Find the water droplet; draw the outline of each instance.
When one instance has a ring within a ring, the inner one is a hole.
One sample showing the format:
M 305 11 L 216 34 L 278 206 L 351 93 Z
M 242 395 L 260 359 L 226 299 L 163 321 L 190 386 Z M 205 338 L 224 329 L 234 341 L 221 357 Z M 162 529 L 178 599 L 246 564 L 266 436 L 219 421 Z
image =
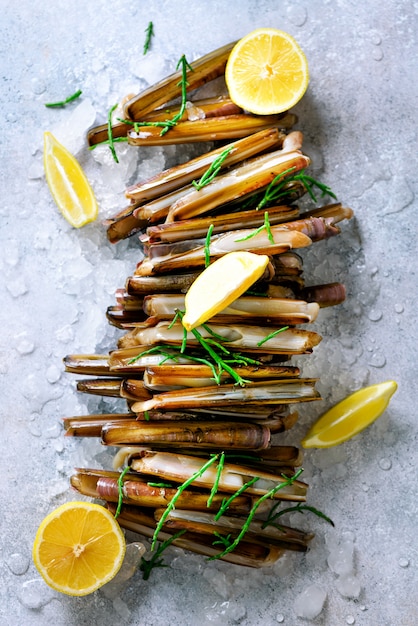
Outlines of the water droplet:
M 392 467 L 392 462 L 390 459 L 386 458 L 381 458 L 378 463 L 380 468 L 383 470 L 387 471 L 391 469 Z
M 47 369 L 46 374 L 46 378 L 49 383 L 53 384 L 57 382 L 60 379 L 61 375 L 61 371 L 56 365 L 52 365 Z
M 374 48 L 372 52 L 372 56 L 374 59 L 374 60 L 378 61 L 382 60 L 383 56 L 384 56 L 383 51 L 381 48 L 376 48 L 378 47 Z
M 371 358 L 369 362 L 369 365 L 376 368 L 381 368 L 385 366 L 386 362 L 386 357 L 382 354 L 378 353 L 374 353 Z
M 399 314 L 403 313 L 404 309 L 404 306 L 402 304 L 398 303 L 396 303 L 394 309 L 395 307 L 395 312 Z
M 352 615 L 348 615 L 346 618 L 346 623 L 350 625 L 356 624 L 355 623 L 355 619 Z
M 376 309 L 371 309 L 368 314 L 368 318 L 372 321 L 378 321 L 382 318 L 383 314 L 384 313 L 380 310 Z
M 359 608 L 361 611 L 366 611 L 367 609 L 368 608 L 364 605 L 360 605 Z
M 16 575 L 23 575 L 27 570 L 29 566 L 29 558 L 19 553 L 13 553 L 6 561 L 7 565 L 12 573 Z
M 40 437 L 42 433 L 41 429 L 37 421 L 30 421 L 28 425 L 28 429 L 31 435 L 35 436 L 36 437 Z
M 37 77 L 34 77 L 31 82 L 33 94 L 39 95 L 45 92 L 46 88 L 46 86 L 43 80 Z
M 21 337 L 21 338 L 16 345 L 16 349 L 21 355 L 25 355 L 29 354 L 33 352 L 35 348 L 35 345 L 33 341 L 26 337 Z
M 372 277 L 376 275 L 378 273 L 379 269 L 379 268 L 375 266 L 375 267 L 372 268 L 370 272 L 370 276 Z
M 368 492 L 370 487 L 369 486 L 367 483 L 363 483 L 362 485 L 362 489 L 364 492 Z
M 381 44 L 382 42 L 381 34 L 376 31 L 371 31 L 370 36 L 370 42 L 377 46 Z
M 278 614 L 276 617 L 276 621 L 279 623 L 283 623 L 285 619 L 283 614 Z
M 409 559 L 408 559 L 404 557 L 400 557 L 398 561 L 399 566 L 403 568 L 407 568 L 408 567 L 410 563 Z
M 293 4 L 287 9 L 287 13 L 289 21 L 295 25 L 300 27 L 304 25 L 307 19 L 307 12 L 306 8 L 297 4 Z

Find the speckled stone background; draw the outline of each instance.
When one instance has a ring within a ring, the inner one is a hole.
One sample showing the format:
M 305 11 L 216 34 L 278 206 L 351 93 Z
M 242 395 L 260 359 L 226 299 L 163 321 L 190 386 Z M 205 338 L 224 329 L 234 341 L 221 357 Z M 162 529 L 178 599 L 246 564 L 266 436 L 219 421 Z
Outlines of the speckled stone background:
M 223 624 L 300 626 L 310 621 L 296 617 L 295 600 L 313 582 L 328 594 L 324 607 L 313 625 L 412 626 L 418 623 L 417 568 L 416 310 L 417 206 L 417 45 L 418 4 L 410 0 L 372 0 L 364 3 L 348 0 L 243 0 L 239 2 L 169 0 L 70 2 L 1 2 L 0 39 L 1 106 L 0 299 L 0 446 L 1 450 L 0 625 L 34 626 L 88 624 L 170 625 Z M 304 478 L 311 484 L 310 503 L 326 512 L 335 521 L 335 529 L 307 516 L 294 522 L 317 532 L 309 554 L 288 556 L 272 570 L 250 572 L 173 551 L 166 559 L 172 567 L 156 570 L 146 583 L 138 571 L 123 588 L 77 599 L 53 593 L 41 581 L 31 561 L 32 542 L 40 520 L 58 504 L 78 497 L 67 486 L 73 466 L 109 462 L 99 444 L 64 439 L 60 418 L 106 409 L 105 403 L 76 395 L 74 378 L 63 373 L 62 358 L 67 353 L 105 351 L 113 347 L 118 333 L 106 325 L 104 312 L 139 258 L 135 240 L 115 247 L 108 244 L 100 221 L 76 232 L 62 219 L 48 193 L 42 170 L 42 131 L 55 129 L 84 165 L 99 198 L 101 219 L 124 207 L 123 187 L 157 171 L 186 151 L 143 149 L 129 165 L 118 166 L 89 152 L 83 140 L 87 126 L 103 122 L 111 105 L 169 73 L 183 53 L 191 60 L 260 26 L 278 27 L 294 35 L 308 56 L 311 78 L 307 94 L 296 108 L 313 174 L 331 186 L 340 200 L 356 212 L 339 237 L 317 244 L 304 255 L 308 282 L 344 281 L 347 286 L 348 300 L 339 308 L 322 310 L 314 328 L 325 337 L 313 355 L 302 361 L 303 374 L 321 377 L 322 402 L 302 410 L 299 423 L 286 440 L 297 443 L 320 412 L 358 387 L 394 377 L 400 387 L 385 415 L 360 436 L 334 450 L 306 452 Z M 357 598 L 343 596 L 338 576 L 328 561 L 330 549 L 346 538 L 355 547 L 352 573 L 362 590 Z M 73 93 L 78 87 L 84 91 L 80 101 L 63 110 L 46 110 L 44 103 Z M 151 19 L 156 30 L 149 55 L 143 57 L 144 30 Z

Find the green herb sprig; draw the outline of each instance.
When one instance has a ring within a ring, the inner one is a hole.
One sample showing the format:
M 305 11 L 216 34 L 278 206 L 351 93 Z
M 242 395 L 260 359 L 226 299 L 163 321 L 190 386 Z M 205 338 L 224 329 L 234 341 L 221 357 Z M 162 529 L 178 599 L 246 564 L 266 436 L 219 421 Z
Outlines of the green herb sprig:
M 257 343 L 257 346 L 260 347 L 266 342 L 270 339 L 274 338 L 276 335 L 289 329 L 289 326 L 284 326 L 272 332 L 265 337 Z
M 212 182 L 218 174 L 221 169 L 223 163 L 228 156 L 232 149 L 232 147 L 229 147 L 224 150 L 216 157 L 202 176 L 199 181 L 192 180 L 192 185 L 198 190 Z
M 256 501 L 250 511 L 250 512 L 239 533 L 232 543 L 228 546 L 220 553 L 208 559 L 209 560 L 213 560 L 221 558 L 235 549 L 246 533 L 259 507 L 266 499 L 271 498 L 280 490 L 296 481 L 303 471 L 301 467 L 293 476 L 289 477 L 282 475 L 284 479 L 284 482 L 277 485 L 262 496 Z
M 235 242 L 239 242 L 248 240 L 254 237 L 264 230 L 266 230 L 268 238 L 271 244 L 275 243 L 272 233 L 270 224 L 268 211 L 265 211 L 264 216 L 264 221 L 263 225 L 262 225 L 246 236 L 242 238 L 236 239 Z
M 217 472 L 215 480 L 211 490 L 210 495 L 207 501 L 207 507 L 210 507 L 212 503 L 213 499 L 216 494 L 218 490 L 219 483 L 223 468 L 225 459 L 225 454 L 223 451 L 220 455 L 217 468 Z
M 143 55 L 145 55 L 148 51 L 150 47 L 152 37 L 154 36 L 153 22 L 151 20 L 148 24 L 147 28 L 145 29 L 146 37 L 143 48 Z
M 118 490 L 118 503 L 116 511 L 114 515 L 115 520 L 120 514 L 123 502 L 123 481 L 125 476 L 129 471 L 131 466 L 127 466 L 121 473 L 118 478 L 117 482 Z
M 334 523 L 326 514 L 312 506 L 300 503 L 294 506 L 284 508 L 277 512 L 278 507 L 282 504 L 279 500 L 271 509 L 266 520 L 262 525 L 263 529 L 270 525 L 280 529 L 280 525 L 276 523 L 277 519 L 283 515 L 287 513 L 296 512 L 301 512 L 308 511 L 323 519 L 334 527 L 335 525 Z
M 161 543 L 159 543 L 157 549 L 150 559 L 146 559 L 142 556 L 139 568 L 143 575 L 143 580 L 148 580 L 152 570 L 157 567 L 167 567 L 162 558 L 160 558 L 162 553 L 178 538 L 186 532 L 186 530 L 180 530 L 168 539 Z
M 242 485 L 233 495 L 228 498 L 223 499 L 220 507 L 214 518 L 215 521 L 218 521 L 222 515 L 224 515 L 228 509 L 232 501 L 255 483 L 260 477 L 254 477 Z
M 285 186 L 292 182 L 301 182 L 309 195 L 314 202 L 318 202 L 313 190 L 316 186 L 321 192 L 321 197 L 328 195 L 336 199 L 336 195 L 332 192 L 331 188 L 310 176 L 305 174 L 305 170 L 292 174 L 294 166 L 277 175 L 271 182 L 265 190 L 255 209 L 259 210 L 265 206 L 282 199 L 289 193 Z
M 72 102 L 77 99 L 82 95 L 82 91 L 81 90 L 77 90 L 77 91 L 68 97 L 61 101 L 45 103 L 44 106 L 50 108 L 61 108 Z
M 210 264 L 210 242 L 214 227 L 214 225 L 210 223 L 205 240 L 204 253 L 205 251 L 205 268 L 207 268 Z

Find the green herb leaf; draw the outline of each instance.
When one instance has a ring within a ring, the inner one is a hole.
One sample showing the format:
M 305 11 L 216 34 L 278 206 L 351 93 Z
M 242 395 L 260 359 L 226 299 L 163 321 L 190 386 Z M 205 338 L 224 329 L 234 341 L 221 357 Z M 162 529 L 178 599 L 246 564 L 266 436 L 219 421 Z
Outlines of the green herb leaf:
M 186 532 L 186 530 L 180 530 L 175 534 L 168 539 L 158 545 L 157 549 L 151 558 L 147 560 L 143 557 L 141 557 L 141 562 L 139 568 L 142 573 L 143 571 L 143 579 L 148 580 L 151 572 L 154 568 L 159 567 L 168 567 L 164 563 L 162 558 L 160 558 L 162 553 L 171 545 L 171 543 Z
M 117 482 L 118 488 L 118 503 L 116 511 L 114 516 L 116 520 L 119 515 L 121 511 L 123 500 L 123 480 L 125 476 L 130 469 L 130 466 L 127 466 L 121 473 L 119 477 Z
M 207 234 L 205 240 L 205 245 L 204 249 L 205 253 L 205 268 L 209 266 L 210 264 L 210 242 L 214 226 L 215 225 L 211 224 L 208 229 Z
M 225 454 L 223 451 L 221 454 L 218 462 L 217 473 L 213 486 L 211 490 L 210 495 L 207 501 L 207 507 L 210 507 L 212 503 L 214 497 L 218 490 L 219 483 L 223 468 L 225 459 Z
M 143 53 L 144 55 L 148 52 L 150 45 L 152 36 L 153 37 L 154 36 L 153 23 L 151 20 L 148 24 L 147 28 L 145 29 L 146 37 L 143 48 Z
M 58 108 L 66 106 L 67 104 L 72 102 L 81 96 L 82 92 L 81 90 L 77 90 L 76 92 L 68 97 L 61 101 L 45 103 L 44 106 L 50 108 Z
M 209 167 L 202 176 L 199 181 L 192 180 L 192 185 L 198 190 L 207 185 L 216 177 L 221 169 L 223 163 L 228 156 L 232 149 L 232 147 L 228 147 L 217 156 L 213 161 Z
M 262 528 L 265 528 L 270 525 L 280 528 L 280 526 L 275 523 L 277 519 L 286 513 L 293 512 L 301 512 L 308 511 L 323 519 L 334 527 L 335 525 L 333 521 L 324 513 L 312 506 L 300 503 L 294 506 L 284 508 L 277 512 L 278 507 L 282 504 L 279 500 L 271 509 L 265 522 L 263 523 Z
M 285 326 L 281 328 L 276 330 L 269 334 L 257 343 L 257 346 L 260 347 L 266 342 L 270 339 L 274 337 L 280 333 L 285 331 L 289 329 L 289 326 Z
M 271 498 L 280 490 L 296 481 L 304 469 L 300 469 L 292 477 L 283 477 L 287 479 L 284 482 L 277 485 L 262 496 L 255 502 L 241 530 L 233 542 L 222 552 L 208 559 L 211 560 L 219 559 L 235 549 L 247 531 L 259 507 L 266 499 Z
M 215 521 L 218 521 L 221 516 L 226 512 L 230 505 L 233 500 L 256 482 L 260 477 L 253 477 L 251 480 L 245 483 L 231 496 L 227 499 L 224 499 L 219 509 L 214 518 Z

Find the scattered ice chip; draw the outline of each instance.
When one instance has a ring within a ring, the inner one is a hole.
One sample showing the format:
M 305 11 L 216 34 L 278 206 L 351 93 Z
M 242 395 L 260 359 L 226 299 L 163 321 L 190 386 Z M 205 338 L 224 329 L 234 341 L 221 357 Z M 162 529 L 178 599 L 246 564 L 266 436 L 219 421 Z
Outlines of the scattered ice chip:
M 327 596 L 327 592 L 316 584 L 312 584 L 298 595 L 294 603 L 294 611 L 298 617 L 309 619 L 314 619 L 322 612 Z
M 90 100 L 91 99 L 85 98 L 68 115 L 66 115 L 62 122 L 52 127 L 51 131 L 58 141 L 61 143 L 75 156 L 86 146 L 85 141 L 85 134 L 88 128 L 94 125 L 96 118 L 96 112 Z
M 342 575 L 347 575 L 352 573 L 354 565 L 354 544 L 350 537 L 342 537 L 338 543 L 329 545 L 329 554 L 327 560 L 328 565 L 335 574 Z
M 410 563 L 409 559 L 408 559 L 404 557 L 400 557 L 398 561 L 399 566 L 403 568 L 407 568 L 408 567 Z
M 6 287 L 10 294 L 15 298 L 16 298 L 25 294 L 29 291 L 24 280 L 23 276 L 18 276 L 17 278 L 10 280 L 6 281 Z
M 392 462 L 390 459 L 386 458 L 381 458 L 378 463 L 380 468 L 383 470 L 387 471 L 391 469 L 392 467 Z
M 336 587 L 339 593 L 343 596 L 349 598 L 358 598 L 360 594 L 361 590 L 361 585 L 359 580 L 352 572 L 351 574 L 343 575 L 339 577 L 336 581 Z
M 346 623 L 351 626 L 351 625 L 355 624 L 355 619 L 352 615 L 348 615 L 346 618 Z
M 20 355 L 25 355 L 29 354 L 33 352 L 35 348 L 35 345 L 33 341 L 26 336 L 25 335 L 21 335 L 16 345 L 16 349 Z
M 404 306 L 402 304 L 398 303 L 396 303 L 394 309 L 395 307 L 395 312 L 399 314 L 403 313 L 404 309 Z
M 50 366 L 49 366 L 46 372 L 46 378 L 49 383 L 53 384 L 57 382 L 60 379 L 61 375 L 61 370 L 56 365 L 52 365 Z
M 45 583 L 41 578 L 38 578 L 27 581 L 25 581 L 17 592 L 18 601 L 27 608 L 34 610 L 39 610 L 47 604 L 54 598 L 58 597 L 58 594 L 49 587 Z

